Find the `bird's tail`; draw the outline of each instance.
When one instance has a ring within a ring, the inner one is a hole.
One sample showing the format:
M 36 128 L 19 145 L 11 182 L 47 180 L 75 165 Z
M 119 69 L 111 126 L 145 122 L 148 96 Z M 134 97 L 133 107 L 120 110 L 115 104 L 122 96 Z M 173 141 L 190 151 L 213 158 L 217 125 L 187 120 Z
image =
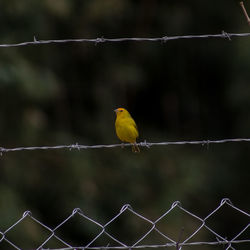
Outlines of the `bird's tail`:
M 136 142 L 132 144 L 132 152 L 135 153 L 140 153 L 140 151 L 139 147 Z

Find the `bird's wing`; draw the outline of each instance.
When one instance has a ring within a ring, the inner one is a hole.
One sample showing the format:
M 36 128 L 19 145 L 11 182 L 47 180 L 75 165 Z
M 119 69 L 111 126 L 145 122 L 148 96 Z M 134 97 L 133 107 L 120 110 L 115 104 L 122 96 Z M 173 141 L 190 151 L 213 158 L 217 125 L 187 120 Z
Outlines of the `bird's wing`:
M 137 136 L 138 138 L 139 134 L 137 126 L 134 120 L 132 119 L 133 122 L 132 123 L 133 127 L 136 129 L 138 136 Z

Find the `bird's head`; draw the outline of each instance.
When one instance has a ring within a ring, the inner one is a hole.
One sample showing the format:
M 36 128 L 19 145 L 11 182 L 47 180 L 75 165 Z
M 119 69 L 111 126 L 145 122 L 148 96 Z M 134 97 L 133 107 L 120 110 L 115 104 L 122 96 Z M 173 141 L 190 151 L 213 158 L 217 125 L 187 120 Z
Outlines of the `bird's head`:
M 115 112 L 117 117 L 121 116 L 125 116 L 129 115 L 129 113 L 126 109 L 122 108 L 118 108 L 113 111 Z

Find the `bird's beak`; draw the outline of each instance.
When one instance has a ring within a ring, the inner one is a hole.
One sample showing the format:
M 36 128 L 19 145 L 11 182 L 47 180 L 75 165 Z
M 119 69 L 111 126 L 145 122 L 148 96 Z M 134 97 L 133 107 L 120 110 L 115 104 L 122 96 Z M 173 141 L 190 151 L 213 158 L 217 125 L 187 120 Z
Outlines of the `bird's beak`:
M 117 113 L 117 109 L 115 109 L 114 112 Z

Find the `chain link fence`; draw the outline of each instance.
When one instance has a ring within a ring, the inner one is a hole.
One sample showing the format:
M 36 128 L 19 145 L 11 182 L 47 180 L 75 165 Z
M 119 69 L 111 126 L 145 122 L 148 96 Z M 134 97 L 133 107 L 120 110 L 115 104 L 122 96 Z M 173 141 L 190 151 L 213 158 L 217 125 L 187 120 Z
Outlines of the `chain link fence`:
M 23 216 L 4 231 L 0 222 L 0 249 L 87 249 L 125 249 L 191 249 L 250 249 L 250 214 L 233 205 L 229 199 L 223 199 L 217 207 L 208 213 L 205 217 L 201 217 L 183 207 L 179 201 L 174 202 L 168 210 L 155 220 L 150 219 L 137 212 L 129 205 L 124 205 L 119 212 L 106 223 L 102 223 L 88 216 L 79 208 L 74 209 L 70 215 L 55 227 L 50 227 L 37 218 L 29 211 L 24 212 Z M 21 245 L 24 237 L 32 242 L 38 226 L 42 231 L 38 245 L 30 243 L 28 248 Z M 73 244 L 63 232 L 71 222 L 70 229 L 72 233 L 78 235 L 79 242 Z M 230 230 L 225 230 L 223 223 L 230 225 Z M 13 231 L 19 232 L 13 237 Z M 115 230 L 111 228 L 115 224 Z M 220 232 L 223 227 L 225 231 Z M 88 227 L 88 233 L 85 232 Z M 171 226 L 169 229 L 169 222 Z M 124 234 L 124 228 L 126 229 Z

